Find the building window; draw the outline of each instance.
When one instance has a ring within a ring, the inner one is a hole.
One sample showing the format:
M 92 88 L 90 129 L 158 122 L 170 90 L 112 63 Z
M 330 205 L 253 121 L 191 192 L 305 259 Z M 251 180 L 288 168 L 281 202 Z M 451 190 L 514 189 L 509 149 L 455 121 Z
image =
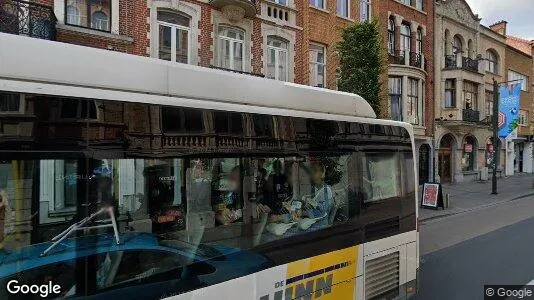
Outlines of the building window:
M 476 110 L 477 105 L 478 93 L 478 84 L 472 82 L 466 81 L 464 81 L 464 108 L 467 109 Z
M 369 21 L 367 22 L 371 21 L 372 10 L 371 9 L 371 0 L 360 0 L 360 21 L 362 22 Z
M 390 77 L 388 83 L 391 112 L 391 120 L 402 121 L 402 77 Z
M 350 6 L 350 0 L 337 0 L 337 14 L 342 17 L 349 18 L 350 18 L 350 12 L 349 14 Z
M 519 112 L 518 125 L 521 126 L 527 126 L 528 124 L 528 111 L 524 110 L 520 110 Z
M 314 44 L 310 44 L 309 48 L 310 66 L 310 85 L 318 87 L 326 87 L 326 67 L 325 50 L 324 46 Z
M 461 163 L 462 165 L 462 171 L 473 171 L 475 168 L 475 163 L 477 146 L 477 142 L 475 138 L 471 136 L 467 136 L 469 137 L 466 137 L 463 145 L 463 154 Z
M 416 0 L 416 8 L 420 10 L 424 10 L 424 0 Z
M 485 107 L 485 112 L 486 116 L 492 116 L 493 114 L 493 99 L 494 95 L 492 91 L 486 91 L 485 96 L 486 96 Z
M 84 27 L 102 31 L 110 31 L 111 0 L 78 0 L 70 4 L 67 2 L 73 2 L 66 0 L 66 24 Z
M 509 70 L 508 73 L 508 81 L 511 81 L 511 83 L 518 84 L 518 83 L 521 84 L 521 90 L 524 91 L 528 91 L 528 77 L 525 75 Z
M 61 99 L 61 108 L 60 117 L 63 119 L 73 119 L 80 120 L 78 119 L 86 120 L 90 119 L 97 120 L 97 108 L 95 100 L 85 99 Z
M 189 50 L 190 18 L 183 15 L 166 11 L 158 11 L 157 14 L 159 34 L 158 35 L 158 55 L 160 59 L 176 62 L 187 63 L 189 62 Z
M 498 67 L 497 69 L 498 63 L 497 55 L 493 51 L 489 50 L 487 51 L 486 52 L 486 61 L 487 59 L 486 70 L 487 72 L 496 73 L 497 73 Z
M 411 6 L 411 0 L 401 0 L 403 4 L 410 6 Z
M 454 36 L 453 40 L 453 44 L 452 48 L 453 52 L 453 56 L 454 54 L 455 56 L 460 54 L 461 56 L 462 48 L 462 42 L 459 36 Z
M 230 27 L 223 26 L 219 28 L 219 40 L 218 47 L 219 67 L 225 68 L 238 71 L 244 71 L 244 33 L 242 30 Z
M 14 93 L 0 93 L 0 113 L 23 113 L 22 108 L 22 101 L 21 97 L 24 97 L 20 94 Z
M 445 84 L 445 107 L 448 108 L 455 108 L 456 106 L 456 80 L 454 79 L 446 79 Z
M 310 0 L 310 4 L 311 6 L 323 9 L 326 9 L 325 0 Z
M 266 77 L 269 78 L 284 81 L 288 81 L 288 42 L 276 37 L 268 37 L 267 50 L 267 72 Z
M 421 98 L 419 94 L 419 80 L 414 78 L 408 78 L 407 103 L 407 113 L 408 121 L 413 124 L 421 125 L 422 113 L 422 103 Z
M 163 132 L 168 133 L 190 133 L 195 132 L 199 133 L 204 131 L 203 119 L 202 110 L 189 108 L 163 107 L 162 110 L 162 126 Z
M 392 55 L 396 54 L 395 53 L 395 27 L 394 20 L 390 18 L 388 21 L 388 52 Z
M 287 0 L 270 0 L 273 2 L 277 4 L 284 5 L 284 6 L 287 5 Z
M 241 113 L 236 112 L 232 112 L 216 111 L 214 114 L 214 132 L 220 134 L 224 134 L 243 135 L 243 118 Z
M 417 31 L 416 42 L 416 53 L 421 54 L 423 53 L 423 33 L 420 27 Z
M 401 37 L 401 46 L 400 44 L 402 54 L 400 55 L 408 55 L 411 49 L 411 33 L 410 26 L 407 24 L 402 24 L 400 33 Z

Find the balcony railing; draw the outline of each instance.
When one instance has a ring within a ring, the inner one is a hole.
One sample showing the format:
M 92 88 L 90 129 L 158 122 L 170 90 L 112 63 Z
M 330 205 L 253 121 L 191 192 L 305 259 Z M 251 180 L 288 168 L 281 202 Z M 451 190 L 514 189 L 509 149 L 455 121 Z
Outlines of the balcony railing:
M 480 112 L 476 110 L 468 109 L 463 109 L 462 112 L 462 120 L 466 122 L 479 122 L 480 120 Z
M 457 57 L 454 55 L 446 55 L 445 58 L 445 68 L 457 68 Z
M 478 64 L 478 60 L 472 59 L 468 57 L 463 57 L 462 60 L 462 67 L 463 69 L 475 72 L 477 72 L 479 71 Z
M 410 66 L 421 68 L 423 67 L 423 58 L 421 54 L 419 53 L 414 52 L 410 52 L 410 62 L 409 60 Z
M 461 61 L 459 61 L 460 56 L 452 55 L 446 55 L 445 58 L 445 68 L 452 69 L 456 69 L 460 68 L 466 70 L 474 72 L 478 72 L 479 70 L 479 64 L 478 60 L 469 58 L 470 57 L 461 57 Z
M 55 40 L 56 34 L 56 20 L 52 7 L 36 3 L 18 0 L 0 0 L 0 32 L 20 35 L 24 35 L 37 38 L 51 40 Z

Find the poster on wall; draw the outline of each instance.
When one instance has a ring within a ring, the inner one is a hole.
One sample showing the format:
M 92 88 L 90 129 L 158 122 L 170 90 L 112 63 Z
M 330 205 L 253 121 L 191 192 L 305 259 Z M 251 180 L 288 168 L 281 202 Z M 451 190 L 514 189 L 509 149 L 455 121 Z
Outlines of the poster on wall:
M 441 185 L 438 183 L 425 183 L 423 189 L 421 200 L 421 207 L 426 208 L 438 209 L 439 207 L 443 208 L 443 198 L 441 189 Z
M 498 121 L 499 133 L 499 137 L 503 138 L 507 138 L 510 134 L 514 133 L 516 128 L 518 127 L 519 117 L 520 102 L 521 88 L 521 83 L 516 83 L 512 84 L 506 85 L 500 87 L 499 100 L 499 112 Z

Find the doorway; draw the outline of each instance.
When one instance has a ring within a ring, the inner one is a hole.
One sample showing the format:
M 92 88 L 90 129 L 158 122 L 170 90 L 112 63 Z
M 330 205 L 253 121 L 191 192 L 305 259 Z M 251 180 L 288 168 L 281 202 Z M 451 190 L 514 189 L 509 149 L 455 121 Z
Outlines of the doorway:
M 440 177 L 440 183 L 452 183 L 453 167 L 453 150 L 456 143 L 454 138 L 451 134 L 447 134 L 441 139 L 438 154 L 438 173 Z

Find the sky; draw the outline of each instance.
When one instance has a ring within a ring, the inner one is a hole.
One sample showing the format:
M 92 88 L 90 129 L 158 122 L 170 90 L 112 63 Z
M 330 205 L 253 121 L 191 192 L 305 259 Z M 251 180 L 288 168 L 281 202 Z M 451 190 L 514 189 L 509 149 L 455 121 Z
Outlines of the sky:
M 466 0 L 475 14 L 478 14 L 482 19 L 481 23 L 485 25 L 490 25 L 498 21 L 503 20 L 508 21 L 507 30 L 507 34 L 530 40 L 534 40 L 534 0 Z

